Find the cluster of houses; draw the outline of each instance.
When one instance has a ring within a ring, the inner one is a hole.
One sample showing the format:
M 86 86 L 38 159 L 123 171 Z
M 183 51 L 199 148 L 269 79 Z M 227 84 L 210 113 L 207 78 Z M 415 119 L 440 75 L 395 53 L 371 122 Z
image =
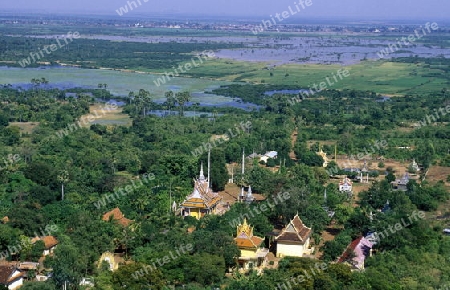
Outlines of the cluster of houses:
M 304 224 L 297 213 L 292 219 L 280 232 L 270 234 L 266 237 L 261 237 L 254 235 L 253 228 L 245 218 L 237 227 L 234 240 L 240 252 L 240 256 L 236 258 L 240 269 L 244 271 L 251 269 L 262 269 L 270 266 L 268 261 L 273 261 L 285 257 L 307 257 L 314 258 L 313 254 L 314 250 L 311 246 L 310 241 L 312 229 Z M 190 216 L 199 219 L 209 214 L 217 214 L 219 206 L 221 202 L 221 197 L 218 193 L 214 193 L 210 187 L 208 178 L 204 177 L 203 166 L 201 166 L 199 178 L 194 180 L 194 187 L 193 191 L 181 204 L 181 216 Z M 361 237 L 351 243 L 346 250 L 339 258 L 336 262 L 341 263 L 348 263 L 354 269 L 364 269 L 364 259 L 372 252 L 366 248 L 371 249 L 373 244 L 364 237 Z M 247 203 L 256 202 L 250 185 L 246 194 L 243 188 L 237 199 L 238 201 Z M 352 193 L 352 180 L 345 178 L 339 185 L 339 191 L 347 193 Z
M 245 218 L 237 227 L 234 240 L 240 252 L 240 256 L 236 258 L 239 268 L 243 271 L 255 268 L 261 270 L 270 266 L 268 262 L 280 259 L 284 257 L 306 257 L 315 258 L 312 254 L 314 250 L 310 244 L 312 229 L 306 226 L 297 213 L 280 232 L 269 234 L 265 237 L 254 236 L 253 228 Z M 199 178 L 194 180 L 194 188 L 191 194 L 186 197 L 179 207 L 179 214 L 184 217 L 188 216 L 200 219 L 207 215 L 221 213 L 222 197 L 211 189 L 209 176 L 205 177 L 202 164 L 201 166 Z M 6 286 L 10 289 L 18 289 L 28 277 L 28 272 L 32 270 L 38 273 L 43 271 L 41 263 L 25 262 L 21 263 L 5 262 L 0 262 L 0 285 Z M 343 253 L 335 262 L 340 263 L 345 263 L 351 266 L 353 270 L 364 270 L 364 260 L 372 254 L 372 248 L 377 242 L 369 236 L 365 237 L 361 236 L 350 243 Z M 122 254 L 106 252 L 101 255 L 98 265 L 99 268 L 105 261 L 111 271 L 117 270 L 125 261 Z M 118 207 L 102 215 L 102 220 L 106 222 L 115 222 L 125 227 L 132 225 L 133 220 L 127 219 Z M 42 256 L 42 260 L 47 256 L 52 254 L 58 243 L 57 239 L 53 236 L 43 236 L 32 239 L 32 243 L 42 240 L 45 246 Z M 249 185 L 247 192 L 242 188 L 237 201 L 249 203 L 260 201 L 256 199 Z M 346 176 L 339 184 L 339 191 L 351 195 L 353 188 L 352 181 Z M 406 174 L 401 178 L 392 182 L 392 186 L 398 190 L 406 190 L 410 175 Z M 263 159 L 270 158 L 276 158 L 277 154 L 274 150 L 258 157 Z M 36 275 L 36 280 L 41 281 L 47 280 L 49 276 L 41 275 Z M 82 285 L 94 286 L 92 282 L 88 279 L 83 279 Z M 420 170 L 414 160 L 410 167 L 418 171 Z M 366 164 L 361 172 L 361 181 L 363 178 L 362 172 L 368 172 Z M 243 154 L 242 173 L 244 173 L 244 156 Z M 208 157 L 208 176 L 210 166 Z M 390 206 L 388 201 L 385 208 Z M 326 191 L 324 197 L 326 201 Z
M 44 249 L 41 257 L 38 262 L 9 262 L 4 259 L 0 261 L 0 284 L 6 287 L 11 290 L 17 289 L 21 287 L 25 280 L 30 280 L 35 279 L 39 281 L 45 281 L 50 277 L 46 275 L 35 275 L 36 273 L 40 273 L 45 270 L 42 266 L 42 262 L 46 256 L 52 255 L 54 250 L 58 244 L 58 240 L 53 236 L 39 236 L 32 239 L 31 240 L 32 245 L 38 241 L 43 241 L 44 245 Z M 19 253 L 9 253 L 13 256 L 17 255 Z M 33 271 L 34 275 L 29 275 L 30 271 Z

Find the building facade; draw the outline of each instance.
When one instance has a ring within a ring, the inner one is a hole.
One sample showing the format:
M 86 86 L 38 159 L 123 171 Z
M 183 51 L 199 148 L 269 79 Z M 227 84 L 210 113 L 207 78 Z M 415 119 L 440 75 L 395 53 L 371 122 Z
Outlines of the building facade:
M 237 226 L 237 231 L 236 238 L 234 239 L 237 246 L 240 251 L 240 257 L 238 258 L 238 262 L 239 266 L 246 270 L 255 267 L 264 267 L 267 262 L 267 257 L 269 250 L 261 246 L 265 240 L 263 238 L 253 235 L 253 228 L 248 224 L 245 218 L 243 223 Z
M 312 232 L 311 228 L 306 227 L 301 220 L 297 214 L 282 231 L 275 239 L 276 245 L 276 256 L 281 258 L 282 257 L 290 256 L 291 257 L 301 257 L 305 255 L 310 254 L 309 245 L 310 247 L 310 236 Z

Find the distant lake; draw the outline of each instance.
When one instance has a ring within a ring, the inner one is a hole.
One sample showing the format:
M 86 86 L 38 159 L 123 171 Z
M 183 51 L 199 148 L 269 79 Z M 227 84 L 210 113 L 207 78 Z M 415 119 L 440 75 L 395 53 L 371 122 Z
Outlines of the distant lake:
M 154 101 L 161 103 L 165 101 L 164 93 L 170 90 L 177 92 L 185 90 L 191 92 L 191 103 L 200 103 L 201 106 L 234 107 L 249 110 L 258 106 L 235 99 L 204 92 L 209 92 L 224 85 L 229 85 L 233 82 L 206 80 L 208 79 L 189 78 L 177 77 L 159 86 L 153 83 L 161 76 L 156 74 L 125 72 L 112 70 L 98 69 L 85 69 L 72 67 L 58 66 L 48 66 L 36 68 L 14 68 L 4 66 L 0 68 L 0 85 L 11 85 L 15 88 L 29 89 L 33 87 L 31 83 L 31 79 L 36 78 L 46 78 L 50 83 L 41 87 L 46 88 L 55 88 L 62 89 L 79 88 L 94 89 L 98 88 L 98 84 L 107 84 L 107 89 L 115 96 L 126 97 L 132 91 L 137 92 L 141 89 L 149 90 Z

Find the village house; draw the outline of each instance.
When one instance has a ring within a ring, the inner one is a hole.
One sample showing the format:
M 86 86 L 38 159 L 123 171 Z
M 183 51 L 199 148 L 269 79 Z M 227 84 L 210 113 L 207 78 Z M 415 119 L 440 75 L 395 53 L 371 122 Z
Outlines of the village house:
M 351 267 L 353 271 L 358 270 L 364 270 L 364 263 L 366 258 L 370 256 L 372 251 L 373 243 L 364 237 L 362 236 L 357 239 L 351 242 L 350 244 L 339 258 L 338 257 L 337 263 L 345 263 Z
M 33 244 L 40 240 L 44 242 L 44 250 L 42 254 L 42 256 L 47 256 L 53 254 L 53 253 L 56 248 L 58 244 L 58 240 L 53 236 L 44 236 L 42 237 L 36 237 L 31 240 L 32 245 Z
M 312 252 L 309 248 L 310 242 L 310 236 L 312 232 L 311 228 L 306 227 L 301 220 L 297 214 L 282 231 L 275 239 L 276 245 L 276 256 L 281 258 L 286 256 L 295 257 L 303 257 L 304 255 L 308 255 Z
M 9 265 L 5 264 L 6 265 L 0 265 L 0 285 L 6 286 L 8 289 L 13 290 L 20 288 L 23 284 L 23 280 L 24 272 L 20 271 L 17 267 L 13 265 Z
M 268 159 L 277 159 L 278 155 L 277 151 L 269 151 L 265 153 L 263 157 L 262 155 L 260 158 L 260 161 L 265 161 L 263 162 L 267 163 Z
M 346 177 L 340 182 L 339 183 L 339 191 L 342 192 L 352 192 L 352 181 L 347 177 Z
M 103 221 L 107 221 L 108 222 L 112 220 L 125 227 L 128 227 L 133 221 L 134 220 L 126 219 L 124 215 L 119 208 L 114 208 L 114 209 L 104 214 L 102 218 Z

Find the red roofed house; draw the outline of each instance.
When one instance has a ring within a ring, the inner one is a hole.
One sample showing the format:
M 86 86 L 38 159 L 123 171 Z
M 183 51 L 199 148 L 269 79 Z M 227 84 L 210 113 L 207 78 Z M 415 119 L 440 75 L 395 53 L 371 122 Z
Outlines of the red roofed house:
M 45 248 L 42 255 L 45 256 L 49 256 L 47 255 L 53 254 L 54 249 L 55 249 L 58 244 L 58 240 L 53 236 L 45 236 L 41 237 L 36 237 L 31 240 L 32 245 L 33 244 L 41 239 L 44 243 Z
M 115 208 L 109 212 L 105 213 L 102 218 L 103 221 L 110 221 L 110 219 L 111 219 L 118 222 L 121 225 L 125 227 L 129 226 L 133 221 L 126 218 L 125 217 L 119 208 Z
M 21 286 L 23 285 L 23 280 L 24 272 L 21 271 L 17 269 L 17 267 L 10 265 L 0 265 L 0 285 L 3 285 L 7 287 L 12 290 L 17 289 Z
M 311 228 L 306 227 L 301 220 L 297 214 L 282 231 L 280 235 L 275 238 L 276 246 L 276 253 L 277 257 L 283 257 L 287 256 L 296 257 L 301 257 L 305 255 L 310 253 L 309 247 L 310 243 Z
M 374 244 L 362 236 L 357 239 L 351 242 L 342 255 L 338 258 L 337 263 L 345 263 L 351 266 L 353 270 L 364 270 L 364 262 L 367 257 L 371 256 L 371 250 Z
M 263 238 L 253 235 L 253 227 L 249 226 L 246 219 L 244 219 L 244 223 L 237 226 L 237 235 L 234 240 L 241 253 L 238 259 L 238 263 L 242 268 L 247 269 L 254 267 L 263 267 L 266 265 L 267 257 L 269 250 L 263 247 L 259 247 L 263 244 L 264 240 Z

